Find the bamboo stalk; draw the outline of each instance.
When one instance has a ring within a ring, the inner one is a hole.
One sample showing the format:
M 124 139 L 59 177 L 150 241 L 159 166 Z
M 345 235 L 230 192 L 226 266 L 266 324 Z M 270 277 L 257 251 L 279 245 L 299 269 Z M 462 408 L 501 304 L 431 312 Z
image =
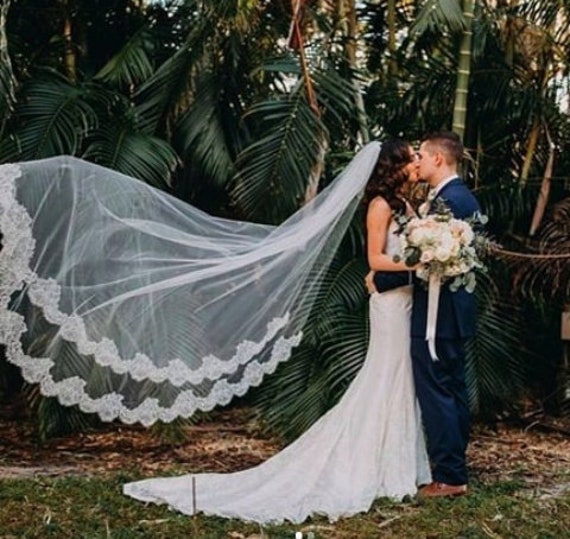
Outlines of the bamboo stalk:
M 465 21 L 465 28 L 463 32 L 460 47 L 456 87 L 452 126 L 452 130 L 458 134 L 463 139 L 465 131 L 466 118 L 470 73 L 472 38 L 472 29 L 474 16 L 475 0 L 465 0 L 463 13 Z

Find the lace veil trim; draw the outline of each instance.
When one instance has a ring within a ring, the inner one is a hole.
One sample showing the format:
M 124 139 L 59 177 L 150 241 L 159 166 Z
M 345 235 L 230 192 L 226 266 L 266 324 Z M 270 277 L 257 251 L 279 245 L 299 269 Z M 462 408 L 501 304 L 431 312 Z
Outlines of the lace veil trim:
M 87 337 L 81 316 L 63 313 L 59 307 L 60 287 L 54 279 L 41 279 L 30 266 L 35 247 L 35 241 L 32 235 L 32 219 L 26 210 L 17 200 L 15 182 L 22 175 L 18 165 L 2 165 L 0 169 L 0 231 L 3 237 L 0 255 L 0 342 L 6 345 L 7 360 L 20 367 L 26 382 L 39 384 L 42 395 L 57 397 L 62 405 L 78 405 L 83 412 L 98 414 L 104 422 L 117 419 L 130 424 L 138 421 L 147 426 L 158 420 L 169 422 L 178 417 L 189 417 L 198 410 L 207 411 L 219 404 L 226 404 L 235 396 L 243 396 L 249 387 L 259 385 L 264 375 L 274 372 L 279 363 L 289 358 L 293 348 L 300 343 L 302 336 L 301 330 L 290 337 L 279 336 L 271 346 L 270 358 L 264 363 L 252 362 L 245 366 L 241 379 L 233 384 L 219 377 L 234 372 L 264 349 L 288 323 L 290 316 L 276 317 L 268 323 L 265 336 L 257 342 L 245 340 L 238 345 L 232 359 L 222 360 L 213 355 L 206 356 L 200 368 L 193 370 L 179 359 L 170 360 L 164 367 L 155 366 L 147 355 L 138 353 L 130 359 L 122 358 L 113 342 L 105 337 L 97 343 Z M 136 381 L 150 380 L 155 383 L 167 382 L 178 387 L 186 383 L 199 384 L 206 380 L 217 380 L 206 397 L 198 397 L 192 389 L 180 391 L 172 405 L 166 408 L 161 406 L 156 398 L 148 397 L 138 406 L 131 409 L 123 404 L 123 396 L 115 391 L 95 399 L 85 390 L 86 382 L 77 376 L 56 381 L 50 372 L 55 362 L 49 358 L 32 357 L 24 352 L 21 342 L 22 336 L 27 330 L 24 317 L 10 309 L 10 299 L 13 294 L 24 289 L 33 305 L 41 309 L 46 320 L 59 327 L 59 336 L 69 342 L 74 343 L 81 354 L 92 356 L 97 364 L 111 369 L 118 374 L 128 374 Z
M 75 405 L 108 421 L 117 418 L 126 423 L 168 421 L 228 403 L 234 396 L 241 396 L 292 354 L 292 348 L 300 344 L 303 326 L 311 312 L 331 259 L 349 226 L 377 160 L 380 144 L 374 141 L 361 150 L 331 184 L 278 226 L 229 220 L 212 216 L 136 179 L 73 157 L 67 156 L 0 166 L 0 231 L 3 240 L 0 255 L 0 344 L 5 344 L 9 361 L 20 367 L 26 381 L 38 384 L 43 395 L 57 397 L 63 405 Z

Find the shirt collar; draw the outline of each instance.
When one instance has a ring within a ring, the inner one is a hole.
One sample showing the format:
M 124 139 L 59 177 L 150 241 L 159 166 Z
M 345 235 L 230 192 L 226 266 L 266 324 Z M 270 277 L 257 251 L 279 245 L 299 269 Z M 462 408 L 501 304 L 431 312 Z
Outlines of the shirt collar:
M 456 174 L 446 178 L 442 181 L 435 187 L 431 189 L 430 193 L 431 197 L 435 197 L 444 187 L 452 181 L 458 178 L 457 174 Z

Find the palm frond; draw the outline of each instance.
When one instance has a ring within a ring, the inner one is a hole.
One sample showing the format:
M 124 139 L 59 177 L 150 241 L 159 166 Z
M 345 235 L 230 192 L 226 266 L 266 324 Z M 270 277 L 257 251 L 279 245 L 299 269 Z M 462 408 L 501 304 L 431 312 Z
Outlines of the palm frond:
M 408 137 L 421 137 L 429 130 L 443 128 L 449 121 L 450 110 L 453 102 L 456 80 L 453 70 L 455 59 L 450 47 L 439 49 L 435 52 L 429 51 L 424 61 L 409 61 L 404 69 L 408 72 L 407 76 L 414 83 L 403 85 L 401 91 L 397 91 L 389 84 L 384 87 L 380 87 L 376 100 L 381 99 L 386 105 L 382 107 L 376 107 L 367 103 L 367 109 L 375 120 L 386 132 L 395 136 L 401 134 L 402 125 L 406 125 L 406 132 Z
M 554 205 L 549 216 L 535 238 L 526 239 L 513 247 L 501 246 L 496 249 L 495 256 L 502 260 L 508 267 L 511 273 L 511 281 L 510 285 L 515 291 L 531 301 L 541 301 L 546 300 L 560 304 L 568 301 L 570 297 L 570 224 L 570 198 L 566 198 Z
M 305 331 L 306 338 L 316 342 L 332 337 L 339 329 L 336 322 L 337 316 L 345 312 L 352 312 L 361 308 L 366 296 L 363 283 L 364 276 L 367 270 L 364 258 L 347 259 L 341 256 L 334 259 L 317 292 L 308 318 L 309 322 Z
M 314 80 L 319 102 L 325 111 L 332 114 L 338 119 L 347 118 L 352 118 L 355 113 L 354 87 L 350 78 L 343 77 L 334 69 L 327 69 L 325 70 L 316 70 L 314 74 Z
M 415 22 L 411 29 L 412 35 L 420 36 L 427 31 L 434 32 L 440 32 L 446 29 L 452 32 L 460 32 L 465 28 L 465 23 L 460 0 L 428 0 L 422 7 L 418 14 Z
M 80 372 L 84 378 L 88 379 L 94 368 L 92 359 L 79 354 L 75 345 L 57 337 L 58 328 L 46 321 L 41 310 L 28 304 L 25 313 L 28 320 L 29 327 L 34 328 L 29 333 L 26 340 L 27 353 L 33 357 L 45 357 L 47 346 L 58 357 L 58 361 L 52 369 L 51 374 L 57 379 L 63 378 L 70 372 Z M 38 385 L 25 383 L 23 389 L 23 396 L 29 407 L 34 411 L 39 440 L 44 442 L 48 437 L 83 431 L 99 423 L 99 418 L 94 414 L 87 414 L 83 412 L 76 406 L 71 407 L 61 404 L 57 398 L 42 396 Z M 21 299 L 27 304 L 26 298 Z
M 97 125 L 98 119 L 96 113 L 87 100 L 86 90 L 80 86 L 73 86 L 60 76 L 53 74 L 45 78 L 34 79 L 22 89 L 15 115 L 16 124 L 22 126 L 13 133 L 18 141 L 21 160 L 38 159 L 63 154 L 76 155 L 80 149 L 85 137 Z
M 253 74 L 268 72 L 271 72 L 280 75 L 288 75 L 298 77 L 302 74 L 302 71 L 298 59 L 294 58 L 291 54 L 285 54 L 283 55 L 269 58 L 258 68 L 254 70 Z
M 314 345 L 302 344 L 289 361 L 279 367 L 278 371 L 267 379 L 257 391 L 254 402 L 259 408 L 262 416 L 270 428 L 277 430 L 289 438 L 297 437 L 308 428 L 329 409 L 336 404 L 361 367 L 365 357 L 368 341 L 368 327 L 364 313 L 361 309 L 358 313 L 339 313 L 335 318 L 336 334 L 320 344 Z
M 525 367 L 528 354 L 521 343 L 520 334 L 523 321 L 522 313 L 517 303 L 503 293 L 507 288 L 508 276 L 500 271 L 500 267 L 496 263 L 490 273 L 479 276 L 476 292 L 478 301 L 477 336 L 468 343 L 467 356 L 466 375 L 471 408 L 476 415 L 488 416 L 502 409 L 509 408 L 518 401 L 525 387 Z
M 250 116 L 260 117 L 260 122 L 268 127 L 261 138 L 246 148 L 238 157 L 238 173 L 232 194 L 237 204 L 249 218 L 278 222 L 294 212 L 303 203 L 306 186 L 320 149 L 325 128 L 307 103 L 302 87 L 298 87 L 291 95 L 258 103 L 251 109 Z
M 0 138 L 0 163 L 6 163 L 15 162 L 19 160 L 21 155 L 21 150 L 18 139 L 13 133 L 9 133 L 8 135 Z
M 558 303 L 566 301 L 570 298 L 570 252 L 567 247 L 563 253 L 551 252 L 542 252 L 534 254 L 503 250 L 498 251 L 498 255 L 507 261 L 513 273 L 513 281 L 512 286 L 524 297 L 532 301 L 544 299 Z
M 118 121 L 93 133 L 90 143 L 82 157 L 130 176 L 141 179 L 154 186 L 163 188 L 171 183 L 172 174 L 179 161 L 177 154 L 167 142 L 157 137 L 136 130 L 127 122 Z
M 45 397 L 40 395 L 38 385 L 26 385 L 23 390 L 24 397 L 30 407 L 35 413 L 35 420 L 39 441 L 44 442 L 50 437 L 80 432 L 84 431 L 98 424 L 98 419 L 92 414 L 86 414 L 80 411 L 77 406 L 69 407 L 63 406 L 53 397 Z
M 143 131 L 153 134 L 171 111 L 176 110 L 182 99 L 187 99 L 191 88 L 191 74 L 198 64 L 202 57 L 210 29 L 205 19 L 197 22 L 194 28 L 183 45 L 155 71 L 153 75 L 143 84 L 137 92 L 136 98 L 138 103 L 136 110 L 138 125 Z
M 365 359 L 368 346 L 369 329 L 368 310 L 368 302 L 362 301 L 360 308 L 354 311 L 341 313 L 335 318 L 336 336 L 330 338 L 323 346 L 323 354 L 327 359 L 327 381 L 336 401 L 352 381 L 360 369 Z
M 528 228 L 525 224 L 530 217 L 536 198 L 536 187 L 530 184 L 525 187 L 521 186 L 514 178 L 511 182 L 495 182 L 495 183 L 476 190 L 476 195 L 482 207 L 484 214 L 488 216 L 491 229 L 493 233 L 502 233 L 507 230 L 514 231 L 513 224 L 523 222 L 525 232 Z
M 256 391 L 254 401 L 269 426 L 290 437 L 298 436 L 324 413 L 337 402 L 361 366 L 365 356 L 368 341 L 367 304 L 363 288 L 364 264 L 362 259 L 356 261 L 338 256 L 333 262 L 329 271 L 323 278 L 322 285 L 314 294 L 314 300 L 304 331 L 303 342 L 289 361 L 281 365 L 274 374 L 268 377 Z
M 311 73 L 319 104 L 325 113 L 330 113 L 337 118 L 353 118 L 355 108 L 353 79 L 359 76 L 354 72 L 347 77 L 345 73 L 340 73 L 336 66 L 325 64 L 315 68 Z M 291 77 L 297 79 L 301 77 L 302 71 L 298 60 L 288 54 L 268 59 L 258 68 L 253 73 L 270 73 L 273 77 L 271 83 L 286 94 L 291 85 Z M 314 53 L 318 57 L 318 46 Z
M 15 80 L 9 63 L 2 59 L 2 55 L 0 53 L 0 114 L 4 120 L 0 125 L 0 129 L 11 112 L 15 101 Z
M 143 27 L 130 38 L 130 39 L 116 55 L 107 62 L 94 78 L 115 86 L 136 86 L 150 77 L 153 72 L 153 68 L 149 53 L 152 47 L 152 43 L 147 29 Z
M 180 149 L 180 153 L 193 169 L 198 169 L 203 181 L 209 181 L 218 187 L 224 187 L 233 177 L 235 173 L 233 157 L 232 139 L 237 138 L 233 132 L 239 120 L 229 107 L 224 106 L 222 81 L 210 73 L 200 78 L 194 100 L 188 109 L 177 123 L 174 138 L 174 145 Z
M 254 391 L 253 401 L 270 429 L 275 429 L 288 438 L 294 438 L 316 421 L 327 410 L 325 377 L 319 361 L 319 353 L 317 348 L 301 343 L 290 360 L 280 365 L 276 373 L 266 378 L 260 388 Z

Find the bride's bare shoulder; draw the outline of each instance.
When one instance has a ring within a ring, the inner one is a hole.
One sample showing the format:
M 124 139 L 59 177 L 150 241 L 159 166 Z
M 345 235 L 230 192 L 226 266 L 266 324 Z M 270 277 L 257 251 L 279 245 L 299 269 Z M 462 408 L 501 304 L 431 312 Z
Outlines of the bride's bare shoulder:
M 374 217 L 372 216 L 381 217 L 388 217 L 391 215 L 392 211 L 390 206 L 386 199 L 380 196 L 375 196 L 369 203 L 367 212 L 369 217 Z

